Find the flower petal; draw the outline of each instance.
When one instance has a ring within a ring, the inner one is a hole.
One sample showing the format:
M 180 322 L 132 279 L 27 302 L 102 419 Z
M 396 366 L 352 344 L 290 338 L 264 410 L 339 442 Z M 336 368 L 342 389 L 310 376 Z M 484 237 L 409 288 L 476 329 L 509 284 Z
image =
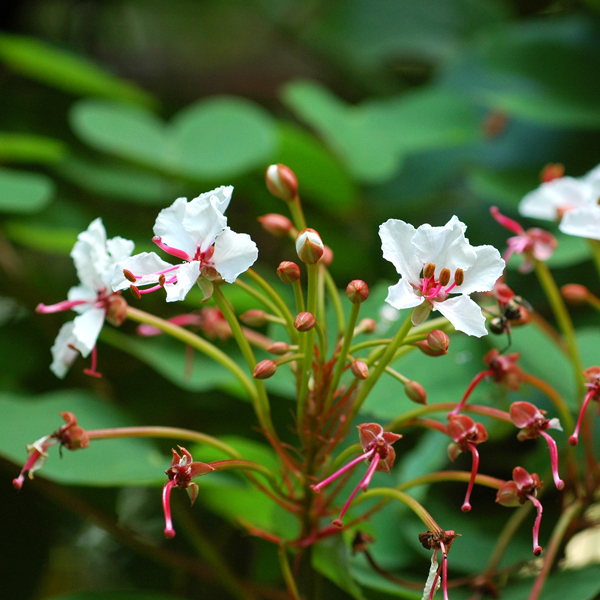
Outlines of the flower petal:
M 183 222 L 183 226 L 186 231 L 195 242 L 195 247 L 200 249 L 201 252 L 205 252 L 214 242 L 216 238 L 227 226 L 227 219 L 212 202 L 204 201 L 200 202 L 196 199 L 188 204 Z M 193 259 L 196 249 L 193 254 L 190 255 Z
M 50 366 L 51 371 L 59 378 L 64 378 L 67 372 L 77 357 L 79 353 L 71 347 L 75 341 L 73 331 L 75 326 L 73 321 L 71 321 L 62 325 L 62 326 L 51 349 L 53 360 Z
M 476 257 L 473 263 L 464 273 L 464 282 L 461 286 L 457 286 L 453 291 L 463 294 L 467 294 L 492 290 L 496 282 L 503 272 L 505 267 L 505 262 L 497 249 L 489 245 L 484 245 L 473 247 Z
M 83 357 L 87 357 L 95 346 L 105 319 L 105 310 L 101 308 L 92 308 L 74 319 L 73 339 L 74 338 L 73 344 Z
M 72 308 L 75 312 L 82 313 L 86 311 L 95 304 L 98 298 L 98 291 L 84 285 L 79 286 L 75 286 L 70 289 L 67 296 L 69 301 L 82 300 L 89 302 L 91 305 L 79 305 Z
M 229 205 L 233 191 L 233 186 L 220 186 L 220 187 L 208 192 L 202 194 L 192 200 L 190 204 L 197 201 L 211 203 L 220 212 L 224 214 Z
M 457 268 L 467 269 L 476 261 L 476 255 L 473 248 L 464 234 L 467 226 L 454 215 L 444 227 L 433 227 L 429 224 L 425 224 L 419 227 L 413 239 L 413 244 L 417 250 L 421 264 L 432 263 L 436 265 L 436 278 L 440 272 L 443 268 L 448 268 L 453 276 Z
M 433 302 L 434 308 L 444 315 L 452 324 L 456 329 L 474 337 L 482 337 L 488 333 L 485 327 L 485 319 L 479 306 L 466 295 L 462 295 L 445 300 L 442 302 Z
M 588 205 L 593 201 L 594 193 L 594 186 L 585 181 L 569 177 L 562 177 L 542 184 L 536 189 L 524 196 L 519 206 L 519 213 L 523 216 L 553 221 L 558 220 L 560 211 L 568 210 Z
M 600 206 L 596 205 L 592 205 L 567 212 L 564 216 L 559 226 L 560 231 L 566 234 L 591 239 L 600 240 Z
M 194 261 L 181 264 L 177 270 L 177 283 L 166 283 L 165 288 L 167 295 L 166 301 L 171 302 L 183 300 L 192 287 L 196 282 L 200 276 L 200 261 Z
M 257 247 L 248 234 L 240 234 L 233 232 L 230 228 L 226 228 L 217 238 L 215 242 L 215 248 L 213 256 L 214 266 L 224 280 L 229 283 L 233 283 L 241 273 L 245 272 L 256 260 L 258 256 L 258 251 Z
M 417 296 L 414 289 L 409 282 L 408 279 L 403 277 L 398 283 L 388 288 L 388 294 L 385 301 L 394 308 L 398 310 L 408 308 L 412 308 L 423 303 L 424 299 L 420 296 Z
M 157 283 L 159 276 L 157 273 L 166 269 L 173 268 L 173 265 L 163 260 L 154 252 L 151 253 L 143 252 L 119 263 L 114 267 L 111 284 L 113 290 L 116 291 L 129 288 L 132 282 L 125 278 L 122 270 L 127 270 L 137 276 L 142 276 L 135 282 L 138 286 Z
M 78 276 L 81 282 L 91 288 L 97 288 L 100 282 L 103 286 L 102 276 L 109 264 L 109 258 L 106 249 L 106 232 L 101 219 L 97 218 L 91 223 L 86 231 L 82 232 L 78 235 L 78 240 L 75 244 L 70 254 L 74 261 Z
M 416 254 L 412 241 L 417 230 L 412 225 L 400 220 L 394 219 L 390 219 L 380 226 L 379 233 L 382 243 L 383 257 L 394 265 L 397 271 L 403 278 L 407 278 L 415 284 L 419 283 L 421 270 L 424 266 Z
M 186 214 L 188 203 L 186 198 L 177 198 L 171 206 L 162 210 L 157 217 L 155 223 L 153 230 L 155 235 L 160 237 L 165 244 L 183 251 L 191 258 L 195 256 L 197 245 L 197 238 L 193 237 L 184 227 L 183 222 Z

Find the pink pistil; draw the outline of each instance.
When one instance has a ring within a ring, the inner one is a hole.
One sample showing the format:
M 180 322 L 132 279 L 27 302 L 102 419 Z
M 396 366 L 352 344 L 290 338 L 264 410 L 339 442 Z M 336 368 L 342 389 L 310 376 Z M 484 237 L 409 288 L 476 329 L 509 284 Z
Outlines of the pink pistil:
M 541 556 L 542 548 L 539 544 L 538 540 L 539 536 L 539 532 L 541 521 L 543 509 L 541 503 L 532 495 L 527 495 L 527 498 L 533 503 L 537 510 L 537 516 L 533 528 L 533 552 L 535 556 Z
M 87 304 L 91 303 L 87 300 L 67 300 L 51 305 L 46 305 L 42 303 L 38 304 L 35 310 L 39 313 L 47 314 L 65 311 L 73 308 L 80 305 Z
M 161 237 L 156 236 L 151 239 L 157 246 L 169 254 L 186 261 L 191 263 L 192 259 L 188 254 L 182 250 L 172 247 L 168 246 L 162 242 Z
M 493 369 L 488 369 L 477 374 L 471 382 L 464 395 L 460 403 L 453 410 L 448 413 L 447 417 L 449 418 L 450 416 L 457 415 L 464 407 L 470 395 L 475 388 L 485 377 L 493 375 L 494 373 Z
M 444 543 L 440 541 L 440 545 L 442 552 L 442 582 L 443 600 L 448 600 L 448 596 L 447 573 L 447 551 Z
M 102 374 L 97 371 L 97 348 L 96 346 L 92 349 L 91 358 L 91 368 L 86 368 L 82 371 L 87 375 L 92 376 L 98 378 L 102 378 Z
M 556 443 L 554 439 L 545 431 L 540 431 L 540 433 L 546 440 L 548 444 L 551 458 L 551 465 L 553 477 L 556 486 L 558 490 L 562 490 L 564 487 L 564 483 L 562 479 L 560 479 L 558 472 L 558 453 Z
M 598 390 L 594 388 L 589 391 L 584 400 L 578 419 L 574 432 L 569 439 L 569 444 L 573 445 L 573 446 L 578 444 L 578 440 L 579 432 L 583 419 L 584 414 L 589 403 L 591 399 Z
M 526 234 L 524 228 L 517 222 L 501 214 L 499 210 L 496 206 L 490 207 L 490 212 L 493 217 L 499 224 L 508 229 L 519 236 Z
M 373 455 L 376 449 L 373 449 L 360 455 L 345 465 L 333 474 L 324 480 L 317 484 L 310 486 L 312 490 L 318 493 L 324 487 L 336 479 L 344 473 L 353 467 L 357 464 Z
M 466 493 L 464 502 L 461 508 L 462 512 L 469 512 L 472 508 L 469 502 L 476 476 L 478 471 L 479 461 L 479 455 L 475 444 L 468 442 L 468 445 L 471 451 L 472 455 L 472 468 L 471 475 Z
M 165 521 L 166 525 L 164 530 L 164 534 L 166 538 L 170 539 L 174 538 L 176 533 L 173 527 L 171 515 L 170 500 L 170 493 L 173 487 L 174 487 L 178 484 L 175 479 L 167 481 L 167 482 L 164 486 L 162 496 L 163 509 L 165 517 Z

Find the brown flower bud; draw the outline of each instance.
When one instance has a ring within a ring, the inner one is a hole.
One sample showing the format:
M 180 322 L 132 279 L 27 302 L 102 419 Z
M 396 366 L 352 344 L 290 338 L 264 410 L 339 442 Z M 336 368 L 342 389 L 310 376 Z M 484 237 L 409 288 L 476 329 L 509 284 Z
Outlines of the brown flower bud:
M 309 312 L 300 312 L 296 317 L 294 321 L 294 326 L 298 331 L 303 332 L 308 331 L 314 327 L 316 320 L 313 314 Z
M 367 285 L 364 281 L 360 280 L 352 280 L 348 285 L 346 289 L 346 294 L 349 300 L 354 304 L 360 304 L 368 298 L 369 294 L 369 289 Z
M 410 381 L 410 380 L 406 382 L 404 387 L 407 397 L 412 401 L 419 404 L 427 404 L 427 395 L 425 390 L 421 384 L 415 381 Z
M 125 322 L 128 305 L 125 299 L 118 293 L 114 293 L 109 298 L 106 315 L 106 320 L 111 324 L 115 326 L 120 326 Z
M 324 251 L 324 245 L 317 231 L 308 227 L 299 233 L 296 239 L 296 249 L 299 259 L 308 264 L 316 264 L 322 256 Z
M 333 252 L 329 246 L 325 245 L 324 248 L 323 253 L 319 262 L 323 263 L 327 266 L 331 265 L 332 262 L 334 257 Z
M 267 232 L 276 237 L 284 237 L 290 234 L 294 229 L 292 222 L 288 218 L 283 215 L 272 213 L 257 218 L 262 226 Z
M 268 315 L 263 311 L 259 309 L 251 309 L 239 316 L 239 320 L 246 325 L 253 327 L 259 327 L 263 326 L 267 323 L 267 319 Z
M 563 178 L 565 171 L 564 165 L 557 163 L 548 163 L 543 169 L 540 174 L 540 179 L 544 184 L 558 178 Z
M 569 303 L 574 304 L 580 304 L 585 303 L 590 293 L 587 287 L 579 284 L 568 284 L 561 287 L 561 292 L 563 296 Z
M 290 351 L 290 347 L 288 343 L 282 342 L 275 342 L 266 348 L 267 351 L 273 354 L 278 355 L 283 355 Z
M 428 335 L 426 340 L 428 345 L 432 351 L 436 352 L 436 356 L 442 355 L 447 353 L 449 348 L 450 340 L 449 336 L 444 332 L 440 330 L 432 330 Z
M 360 321 L 357 326 L 355 330 L 355 334 L 361 333 L 368 334 L 372 333 L 376 330 L 377 324 L 375 320 L 371 318 L 365 318 Z
M 258 363 L 254 369 L 253 373 L 253 377 L 257 379 L 268 379 L 274 375 L 277 369 L 277 364 L 273 360 L 267 359 Z
M 290 261 L 282 261 L 277 269 L 277 273 L 280 279 L 285 283 L 292 283 L 299 280 L 301 274 L 299 266 L 295 263 Z
M 297 197 L 298 185 L 297 179 L 293 171 L 288 167 L 282 164 L 272 164 L 267 168 L 265 176 L 266 181 L 266 185 L 270 192 L 276 197 L 286 201 L 292 201 Z
M 369 373 L 369 369 L 366 363 L 359 360 L 355 360 L 351 365 L 351 370 L 355 377 L 359 379 L 363 379 L 363 380 L 367 378 Z

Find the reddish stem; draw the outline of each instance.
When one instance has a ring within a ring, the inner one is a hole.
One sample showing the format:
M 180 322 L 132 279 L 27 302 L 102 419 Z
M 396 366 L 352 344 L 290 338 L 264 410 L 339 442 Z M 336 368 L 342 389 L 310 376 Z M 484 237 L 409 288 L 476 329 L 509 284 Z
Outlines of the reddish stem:
M 175 480 L 170 480 L 163 486 L 162 500 L 166 526 L 165 525 L 164 534 L 166 538 L 171 539 L 175 536 L 176 533 L 173 527 L 171 515 L 170 500 L 170 495 L 172 488 L 176 486 Z
M 468 512 L 471 510 L 471 506 L 469 502 L 472 491 L 477 473 L 479 464 L 479 455 L 476 447 L 474 443 L 468 441 L 468 444 L 472 454 L 472 468 L 471 475 L 466 493 L 464 502 L 461 508 L 463 512 Z
M 564 488 L 564 484 L 563 480 L 559 477 L 558 470 L 558 453 L 556 443 L 554 439 L 545 431 L 541 431 L 540 433 L 546 440 L 548 444 L 551 458 L 551 463 L 553 478 L 556 486 L 558 490 L 562 490 Z
M 448 417 L 456 415 L 462 410 L 468 399 L 470 395 L 475 388 L 485 377 L 493 375 L 494 371 L 492 369 L 488 369 L 481 372 L 476 375 L 471 382 L 459 404 L 451 411 L 447 415 Z

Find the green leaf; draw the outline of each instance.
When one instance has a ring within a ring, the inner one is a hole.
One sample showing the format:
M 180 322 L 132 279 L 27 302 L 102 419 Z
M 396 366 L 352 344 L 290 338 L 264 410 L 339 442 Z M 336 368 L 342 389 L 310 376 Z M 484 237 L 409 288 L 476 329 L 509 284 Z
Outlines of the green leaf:
M 496 204 L 505 209 L 514 210 L 526 194 L 536 188 L 539 184 L 539 172 L 517 169 L 497 171 L 480 167 L 470 171 L 467 178 L 467 184 L 473 192 L 490 204 Z
M 316 137 L 299 127 L 288 123 L 280 123 L 279 127 L 280 139 L 280 147 L 275 162 L 287 165 L 294 171 L 300 183 L 300 192 L 303 199 L 311 200 L 322 209 L 335 214 L 346 213 L 356 206 L 357 200 L 357 191 L 352 181 L 337 159 L 327 151 Z
M 366 600 L 362 591 L 352 578 L 350 574 L 349 561 L 346 543 L 343 536 L 333 536 L 319 542 L 313 547 L 312 562 L 313 568 L 326 577 L 357 600 Z
M 240 98 L 221 96 L 199 101 L 186 108 L 175 116 L 170 127 L 168 160 L 174 171 L 199 179 L 216 179 L 245 173 L 259 167 L 263 167 L 270 162 L 276 149 L 276 133 L 275 124 L 269 113 L 253 102 Z
M 83 100 L 75 104 L 70 113 L 71 124 L 76 134 L 85 142 L 96 149 L 163 172 L 167 174 L 200 180 L 235 177 L 268 163 L 276 151 L 277 136 L 274 121 L 264 109 L 247 100 L 231 97 L 215 97 L 195 103 L 177 114 L 169 126 L 151 113 L 143 109 L 112 102 L 96 100 Z
M 426 150 L 464 144 L 480 137 L 479 121 L 472 106 L 459 96 L 445 90 L 434 88 L 425 88 L 383 101 L 368 101 L 355 106 L 347 105 L 320 84 L 308 81 L 297 81 L 289 84 L 283 90 L 283 101 L 303 120 L 318 131 L 339 155 L 356 178 L 367 183 L 381 182 L 392 177 L 399 168 L 405 155 Z
M 11 213 L 32 213 L 42 210 L 50 202 L 55 190 L 53 180 L 41 174 L 0 168 L 0 211 Z
M 79 232 L 73 229 L 48 227 L 30 223 L 26 221 L 16 220 L 4 223 L 4 232 L 11 241 L 35 250 L 46 252 L 54 252 L 60 254 L 69 254 L 76 240 Z
M 57 48 L 38 39 L 18 35 L 0 34 L 0 59 L 15 72 L 68 92 L 80 95 L 99 96 L 136 104 L 152 107 L 157 105 L 157 100 L 150 94 L 140 88 L 135 84 L 116 77 L 97 65 L 85 58 Z
M 63 159 L 67 152 L 67 146 L 60 140 L 48 137 L 29 134 L 11 133 L 0 133 L 0 161 L 11 162 L 17 162 L 52 163 L 57 162 Z
M 191 350 L 186 350 L 186 346 L 177 341 L 162 335 L 151 338 L 135 338 L 124 334 L 112 328 L 105 327 L 101 332 L 100 339 L 134 356 L 151 367 L 174 384 L 183 389 L 199 392 L 217 389 L 224 391 L 240 399 L 248 400 L 246 393 L 230 371 L 197 351 L 193 351 L 193 362 L 188 362 Z M 240 354 L 227 351 L 229 355 L 236 356 Z
M 172 198 L 176 196 L 175 186 L 167 180 L 159 175 L 129 166 L 110 164 L 101 164 L 72 157 L 56 166 L 56 172 L 63 177 L 75 184 L 93 193 L 121 200 L 134 202 L 138 204 L 159 205 L 164 205 L 167 198 Z
M 106 404 L 86 391 L 68 390 L 48 394 L 34 398 L 5 394 L 0 394 L 0 413 L 3 417 L 0 426 L 0 455 L 18 465 L 23 465 L 27 457 L 25 446 L 51 433 L 64 423 L 58 412 L 70 411 L 76 415 L 79 425 L 88 430 L 129 426 L 133 424 L 113 406 Z M 168 458 L 158 452 L 150 441 L 142 438 L 91 441 L 90 448 L 74 451 L 64 451 L 62 461 L 56 447 L 49 448 L 49 457 L 43 468 L 36 474 L 59 483 L 102 487 L 111 486 L 152 485 L 164 483 L 164 471 L 169 463 Z
M 582 361 L 584 368 L 600 364 L 599 363 L 598 348 L 598 341 L 600 338 L 600 327 L 589 326 L 577 329 L 576 332 L 577 344 L 580 350 Z

